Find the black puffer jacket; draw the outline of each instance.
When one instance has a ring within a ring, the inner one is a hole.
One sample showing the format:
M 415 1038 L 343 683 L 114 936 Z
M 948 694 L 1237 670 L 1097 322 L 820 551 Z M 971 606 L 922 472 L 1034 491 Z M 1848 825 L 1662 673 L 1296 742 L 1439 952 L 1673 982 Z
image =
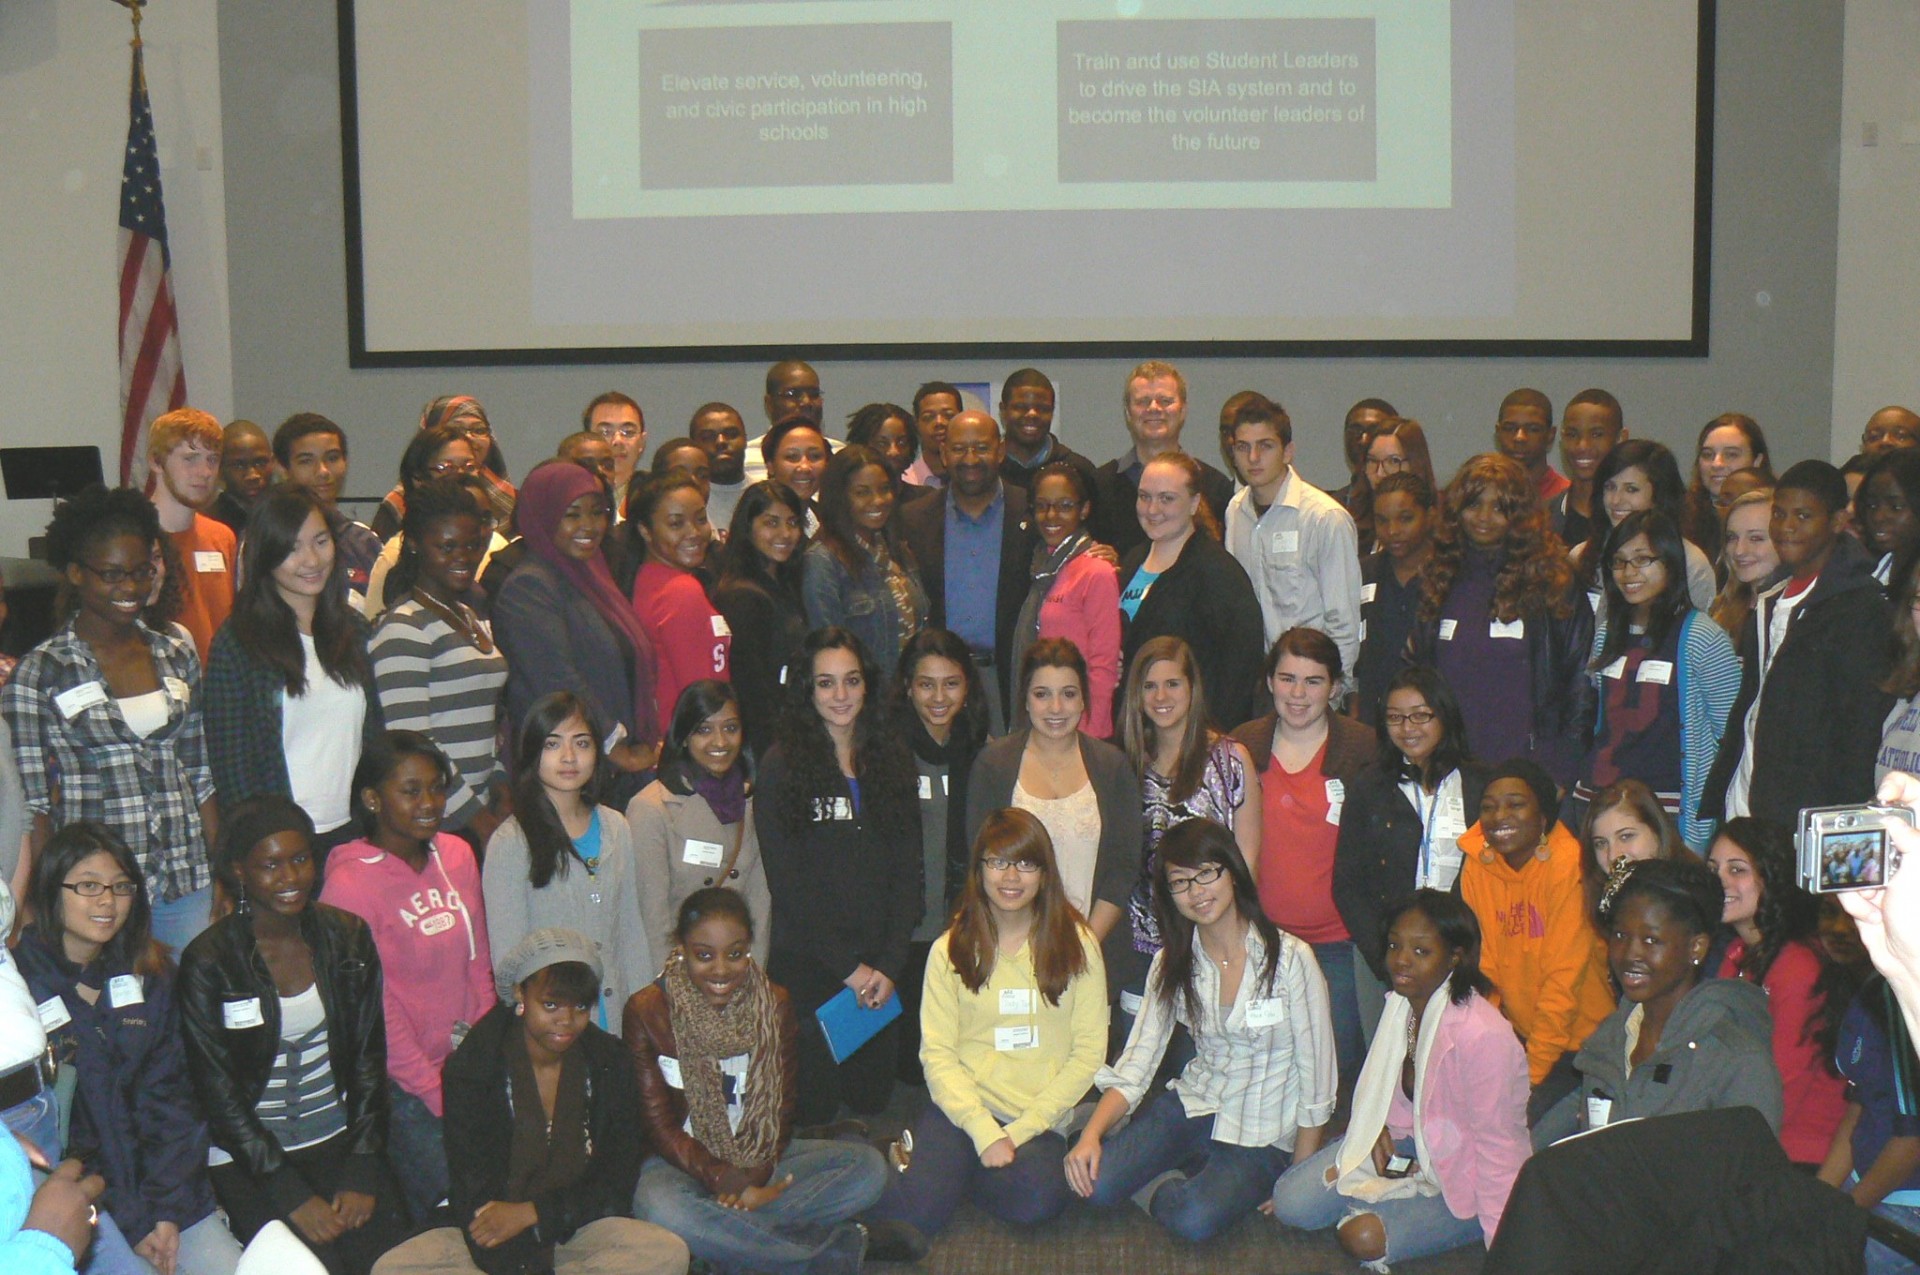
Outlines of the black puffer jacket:
M 247 915 L 235 913 L 216 922 L 188 945 L 182 956 L 177 993 L 194 1088 L 214 1145 L 231 1155 L 239 1168 L 266 1184 L 285 1214 L 313 1196 L 301 1173 L 289 1169 L 283 1149 L 256 1114 L 280 1043 L 281 1018 L 278 994 Z M 342 1188 L 377 1195 L 388 1130 L 386 1047 L 381 967 L 370 929 L 359 917 L 321 903 L 311 903 L 300 916 L 300 932 L 311 950 L 315 978 L 327 1022 L 330 1063 L 346 1123 L 348 1157 L 342 1172 Z M 229 1007 L 247 1006 L 240 1019 L 248 1018 L 257 1000 L 257 1026 L 227 1027 Z

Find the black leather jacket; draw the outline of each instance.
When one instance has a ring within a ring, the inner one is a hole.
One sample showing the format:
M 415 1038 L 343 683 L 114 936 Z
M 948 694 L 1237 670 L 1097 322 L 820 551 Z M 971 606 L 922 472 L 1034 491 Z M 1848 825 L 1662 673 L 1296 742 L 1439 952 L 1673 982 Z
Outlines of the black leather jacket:
M 300 1173 L 288 1168 L 284 1151 L 256 1114 L 279 1046 L 281 1020 L 278 994 L 246 915 L 233 914 L 216 922 L 187 946 L 181 958 L 178 999 L 195 1092 L 208 1123 L 212 1143 L 232 1156 L 236 1165 L 267 1185 L 283 1212 L 290 1212 L 314 1194 Z M 319 995 L 327 1018 L 330 1062 L 346 1122 L 348 1157 L 342 1172 L 341 1188 L 377 1195 L 387 1135 L 386 1049 L 381 966 L 369 927 L 357 916 L 315 901 L 301 915 L 299 929 L 310 947 Z M 258 999 L 257 1026 L 227 1028 L 227 1008 Z

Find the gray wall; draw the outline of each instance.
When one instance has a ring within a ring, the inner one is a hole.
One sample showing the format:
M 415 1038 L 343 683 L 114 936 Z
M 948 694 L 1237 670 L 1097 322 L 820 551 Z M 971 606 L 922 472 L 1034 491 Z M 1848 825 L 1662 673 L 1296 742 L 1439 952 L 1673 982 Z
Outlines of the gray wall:
M 1204 432 L 1225 396 L 1249 385 L 1279 396 L 1295 419 L 1301 469 L 1323 486 L 1342 483 L 1338 425 L 1347 403 L 1366 395 L 1382 395 L 1427 425 L 1443 472 L 1488 444 L 1498 399 L 1516 385 L 1533 384 L 1559 401 L 1587 384 L 1609 387 L 1625 402 L 1631 430 L 1689 450 L 1698 425 L 1721 410 L 1747 410 L 1768 429 L 1777 461 L 1828 454 L 1832 392 L 1843 6 L 1772 1 L 1719 5 L 1711 355 L 1703 359 L 1185 359 L 1195 421 Z M 654 440 L 682 431 L 693 408 L 711 398 L 732 401 L 755 423 L 763 364 L 689 364 L 492 369 L 350 370 L 347 364 L 336 36 L 332 5 L 221 0 L 219 15 L 236 411 L 270 426 L 295 410 L 313 409 L 336 417 L 353 434 L 354 493 L 376 493 L 392 482 L 399 452 L 426 399 L 457 388 L 485 401 L 517 475 L 572 427 L 585 400 L 608 386 L 626 389 L 644 404 Z M 1074 446 L 1102 460 L 1124 446 L 1116 409 L 1129 359 L 1046 362 L 1061 387 L 1062 434 Z M 989 380 L 1011 369 L 1007 361 L 817 362 L 834 421 L 869 399 L 903 400 L 924 379 Z M 518 192 L 427 192 L 458 218 L 461 199 L 519 198 Z M 1634 191 L 1592 191 L 1633 217 Z M 422 96 L 421 111 L 458 109 L 458 98 Z M 1523 80 L 1550 83 L 1536 68 L 1522 68 Z M 804 333 L 795 333 L 795 354 L 805 355 Z

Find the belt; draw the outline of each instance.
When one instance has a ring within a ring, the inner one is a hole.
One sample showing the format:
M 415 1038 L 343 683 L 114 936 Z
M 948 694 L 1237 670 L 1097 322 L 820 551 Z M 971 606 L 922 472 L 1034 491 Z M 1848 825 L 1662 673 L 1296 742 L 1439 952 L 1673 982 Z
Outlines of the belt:
M 54 1083 L 56 1069 L 51 1049 L 47 1049 L 42 1055 L 0 1074 L 0 1110 L 6 1110 L 37 1097 Z

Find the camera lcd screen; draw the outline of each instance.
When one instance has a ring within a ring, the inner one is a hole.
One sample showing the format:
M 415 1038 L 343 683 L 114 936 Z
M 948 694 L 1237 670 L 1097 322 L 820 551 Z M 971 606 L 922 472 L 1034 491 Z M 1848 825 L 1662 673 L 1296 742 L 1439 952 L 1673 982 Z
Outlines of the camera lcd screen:
M 1884 884 L 1886 877 L 1885 868 L 1889 835 L 1882 826 L 1870 829 L 1827 833 L 1821 837 L 1819 857 L 1819 891 L 1826 892 L 1855 889 Z

